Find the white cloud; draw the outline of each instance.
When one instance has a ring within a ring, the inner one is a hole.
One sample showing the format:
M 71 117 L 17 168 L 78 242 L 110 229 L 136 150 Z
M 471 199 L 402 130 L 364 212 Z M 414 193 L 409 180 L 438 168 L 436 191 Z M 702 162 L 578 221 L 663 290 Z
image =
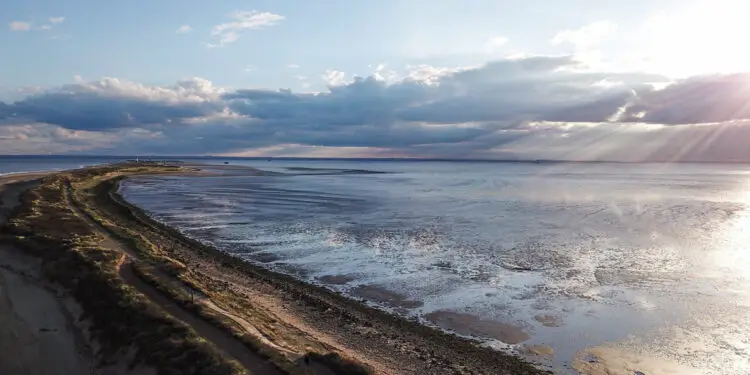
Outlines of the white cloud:
M 218 43 L 210 43 L 206 44 L 207 47 L 212 48 L 222 47 L 228 44 L 230 44 L 234 42 L 239 39 L 239 35 L 235 32 L 228 32 L 223 34 L 222 34 L 220 38 Z
M 181 25 L 174 33 L 181 34 L 187 33 L 193 30 L 191 26 L 186 24 L 185 25 Z
M 234 21 L 215 25 L 212 31 L 212 35 L 219 38 L 218 43 L 212 44 L 208 44 L 209 47 L 220 47 L 234 42 L 239 39 L 239 33 L 244 30 L 253 30 L 275 25 L 280 21 L 286 19 L 283 16 L 268 12 L 259 12 L 254 10 L 252 11 L 235 11 L 230 16 Z
M 330 86 L 338 86 L 343 85 L 347 83 L 345 79 L 346 73 L 341 71 L 333 70 L 325 70 L 327 71 L 323 74 L 321 76 L 326 83 Z
M 408 70 L 407 79 L 412 81 L 421 82 L 429 85 L 438 84 L 441 78 L 461 71 L 471 69 L 471 67 L 454 67 L 450 68 L 446 67 L 438 67 L 425 64 L 418 65 L 407 65 Z
M 392 70 L 387 69 L 386 70 L 387 66 L 384 62 L 374 67 L 374 71 L 371 76 L 377 80 L 384 81 L 390 83 L 397 82 L 400 78 L 396 72 Z M 369 67 L 372 68 L 372 66 Z
M 488 40 L 485 44 L 485 49 L 490 52 L 491 52 L 507 44 L 509 40 L 507 37 L 501 36 L 495 36 Z
M 14 21 L 9 24 L 9 28 L 14 31 L 28 31 L 32 30 L 43 31 L 48 31 L 53 29 L 54 25 L 59 24 L 65 21 L 65 17 L 48 17 L 49 24 L 45 24 L 40 26 L 34 27 L 31 22 L 21 21 Z
M 252 65 L 248 65 L 242 70 L 247 73 L 248 73 L 253 71 L 257 69 Z
M 556 45 L 568 43 L 572 45 L 577 49 L 585 50 L 595 46 L 615 32 L 617 27 L 612 21 L 598 21 L 574 30 L 564 30 L 559 32 L 551 39 L 551 43 Z
M 13 31 L 29 31 L 31 28 L 31 23 L 22 21 L 14 21 L 9 23 L 9 28 Z
M 285 66 L 290 69 L 299 69 L 300 67 L 300 65 L 292 63 L 288 64 Z
M 622 86 L 624 83 L 621 81 L 613 81 L 606 78 L 592 84 L 591 85 L 592 87 L 609 88 L 618 86 Z
M 246 150 L 267 150 L 281 145 L 296 144 L 306 147 L 330 147 L 348 152 L 382 149 L 385 155 L 488 158 L 514 156 L 536 159 L 617 160 L 750 160 L 750 151 L 745 144 L 750 128 L 750 113 L 745 100 L 750 75 L 700 77 L 675 83 L 658 91 L 648 88 L 663 77 L 630 73 L 596 72 L 572 72 L 558 68 L 577 64 L 572 56 L 538 56 L 494 61 L 478 67 L 445 68 L 423 65 L 410 68 L 409 75 L 392 83 L 376 78 L 387 70 L 384 64 L 371 67 L 376 73 L 363 78 L 332 69 L 321 76 L 332 86 L 322 92 L 294 92 L 290 90 L 243 89 L 226 91 L 199 77 L 166 86 L 150 86 L 111 77 L 90 83 L 76 76 L 77 83 L 35 93 L 36 88 L 28 88 L 31 97 L 0 106 L 0 149 L 15 152 L 44 147 L 48 141 L 71 150 L 86 147 L 104 152 L 225 153 Z M 319 78 L 289 74 L 301 86 Z M 2 127 L 26 124 L 41 124 L 4 131 Z

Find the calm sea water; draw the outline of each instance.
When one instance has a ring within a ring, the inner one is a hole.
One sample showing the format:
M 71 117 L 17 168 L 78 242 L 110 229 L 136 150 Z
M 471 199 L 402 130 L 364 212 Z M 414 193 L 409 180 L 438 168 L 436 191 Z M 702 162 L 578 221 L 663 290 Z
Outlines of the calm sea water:
M 403 314 L 421 317 L 435 311 L 454 311 L 521 327 L 531 338 L 519 345 L 549 345 L 556 355 L 546 362 L 564 374 L 577 352 L 590 347 L 613 345 L 652 361 L 664 363 L 662 374 L 675 363 L 683 374 L 750 374 L 750 167 L 741 165 L 577 164 L 312 161 L 231 161 L 232 165 L 241 164 L 284 174 L 259 176 L 224 170 L 211 177 L 152 177 L 135 179 L 122 186 L 126 198 L 151 212 L 158 219 L 239 256 L 317 283 L 324 276 L 349 275 L 348 283 L 326 286 L 347 293 L 362 285 L 376 285 L 402 294 L 422 305 L 397 310 Z M 357 173 L 351 169 L 388 172 L 381 174 Z
M 119 160 L 119 158 L 114 159 L 105 157 L 21 157 L 17 156 L 9 157 L 0 156 L 0 175 L 11 173 L 30 172 L 53 170 L 63 170 L 79 168 L 90 165 L 95 165 L 112 162 L 114 160 Z
M 324 276 L 350 275 L 353 279 L 344 285 L 327 285 L 347 293 L 360 285 L 378 285 L 424 303 L 401 313 L 419 316 L 441 310 L 461 312 L 520 327 L 532 336 L 524 345 L 549 345 L 557 352 L 551 364 L 562 372 L 580 349 L 612 342 L 633 352 L 697 369 L 695 373 L 742 374 L 750 370 L 750 168 L 736 165 L 534 164 L 511 163 L 254 161 L 240 163 L 289 175 L 143 178 L 124 185 L 125 197 L 150 211 L 155 217 L 234 254 L 315 281 Z M 339 173 L 347 168 L 389 172 L 384 174 Z M 554 317 L 552 324 L 540 316 Z

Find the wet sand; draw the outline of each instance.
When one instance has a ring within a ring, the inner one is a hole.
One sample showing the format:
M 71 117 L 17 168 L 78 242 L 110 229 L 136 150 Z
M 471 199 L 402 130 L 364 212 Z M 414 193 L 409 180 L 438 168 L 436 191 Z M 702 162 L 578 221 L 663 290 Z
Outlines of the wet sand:
M 676 363 L 667 358 L 656 358 L 643 355 L 612 346 L 600 346 L 587 349 L 578 353 L 572 365 L 574 369 L 583 375 L 700 375 L 699 371 Z
M 537 356 L 546 357 L 553 357 L 555 353 L 553 348 L 549 346 L 545 345 L 531 345 L 533 346 L 529 346 L 525 347 L 527 351 L 533 355 Z
M 534 319 L 546 327 L 559 327 L 563 326 L 563 322 L 561 318 L 557 316 L 553 315 L 545 314 L 540 315 L 535 315 Z
M 374 302 L 382 304 L 391 307 L 409 309 L 421 307 L 424 302 L 411 300 L 407 296 L 373 285 L 364 285 L 354 288 L 351 292 L 352 295 Z
M 328 275 L 322 276 L 316 279 L 321 282 L 326 284 L 337 285 L 343 285 L 355 280 L 355 277 L 348 275 Z
M 496 339 L 509 344 L 517 344 L 527 340 L 531 337 L 519 327 L 504 323 L 485 320 L 470 314 L 442 310 L 426 314 L 425 318 L 442 328 L 448 330 L 464 335 L 471 336 L 487 337 Z

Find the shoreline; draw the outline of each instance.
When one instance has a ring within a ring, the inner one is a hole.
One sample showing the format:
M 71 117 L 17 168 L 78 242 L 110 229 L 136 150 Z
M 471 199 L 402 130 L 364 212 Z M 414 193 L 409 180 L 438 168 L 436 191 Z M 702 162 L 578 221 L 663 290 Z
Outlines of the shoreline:
M 74 216 L 83 216 L 83 223 L 106 240 L 102 244 L 115 254 L 125 252 L 117 263 L 117 271 L 124 260 L 133 264 L 134 274 L 199 318 L 242 339 L 249 350 L 254 350 L 272 362 L 284 373 L 301 373 L 298 369 L 317 374 L 383 373 L 476 374 L 547 374 L 520 357 L 480 346 L 476 341 L 444 332 L 416 321 L 386 312 L 321 286 L 241 260 L 210 246 L 185 236 L 176 229 L 154 220 L 141 209 L 127 202 L 118 192 L 119 182 L 131 175 L 187 173 L 194 176 L 195 170 L 166 170 L 153 166 L 130 171 L 110 166 L 100 166 L 62 172 L 50 172 L 59 188 L 65 185 L 72 204 L 68 211 Z M 485 324 L 484 329 L 496 329 Z
M 391 327 L 387 331 L 395 337 L 407 335 L 409 340 L 417 341 L 420 345 L 408 345 L 419 362 L 428 362 L 429 356 L 421 352 L 445 351 L 443 358 L 434 358 L 433 365 L 423 369 L 418 367 L 405 371 L 387 371 L 387 373 L 420 373 L 419 371 L 439 371 L 431 373 L 451 373 L 448 358 L 457 358 L 465 355 L 479 361 L 475 366 L 485 369 L 477 373 L 498 374 L 548 373 L 544 370 L 535 369 L 524 359 L 516 355 L 481 346 L 481 342 L 454 334 L 438 328 L 382 310 L 335 291 L 262 266 L 244 261 L 221 251 L 209 245 L 188 237 L 171 227 L 152 218 L 142 209 L 126 201 L 118 192 L 120 180 L 111 188 L 109 197 L 119 205 L 126 207 L 137 216 L 140 224 L 149 227 L 156 227 L 166 232 L 175 240 L 186 243 L 188 248 L 201 249 L 200 253 L 208 253 L 208 259 L 216 257 L 222 261 L 232 264 L 232 267 L 214 270 L 215 275 L 223 275 L 224 280 L 240 284 L 248 278 L 259 279 L 265 284 L 281 287 L 285 292 L 294 294 L 303 299 L 312 299 L 310 309 L 295 309 L 296 319 L 307 314 L 307 322 L 319 325 L 322 331 L 336 329 L 338 317 L 333 317 L 334 322 L 328 321 L 331 317 L 327 310 L 336 309 L 337 313 L 351 320 L 362 321 L 370 320 L 355 333 L 337 332 L 341 336 L 352 336 L 360 340 L 366 332 L 378 323 L 382 324 L 379 328 Z M 192 259 L 202 269 L 208 268 L 203 259 Z M 309 313 L 311 309 L 322 309 L 324 314 Z M 503 372 L 503 368 L 509 368 L 510 372 Z M 467 358 L 466 364 L 472 363 L 471 359 Z M 405 357 L 406 363 L 411 360 Z M 433 344 L 438 348 L 430 348 Z M 456 364 L 463 367 L 461 363 Z

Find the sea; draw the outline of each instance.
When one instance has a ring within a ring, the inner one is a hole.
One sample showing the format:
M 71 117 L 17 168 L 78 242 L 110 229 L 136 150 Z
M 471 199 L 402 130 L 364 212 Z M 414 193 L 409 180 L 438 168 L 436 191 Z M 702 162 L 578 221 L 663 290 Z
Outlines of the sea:
M 615 163 L 282 159 L 197 159 L 190 162 L 207 163 L 212 176 L 152 176 L 129 179 L 120 190 L 126 199 L 148 211 L 156 219 L 241 258 L 368 301 L 371 305 L 470 337 L 496 349 L 514 351 L 560 374 L 576 374 L 575 369 L 609 366 L 622 373 L 667 374 L 750 374 L 750 164 L 649 164 Z M 0 158 L 0 174 L 20 171 L 62 169 L 112 162 L 113 158 Z

